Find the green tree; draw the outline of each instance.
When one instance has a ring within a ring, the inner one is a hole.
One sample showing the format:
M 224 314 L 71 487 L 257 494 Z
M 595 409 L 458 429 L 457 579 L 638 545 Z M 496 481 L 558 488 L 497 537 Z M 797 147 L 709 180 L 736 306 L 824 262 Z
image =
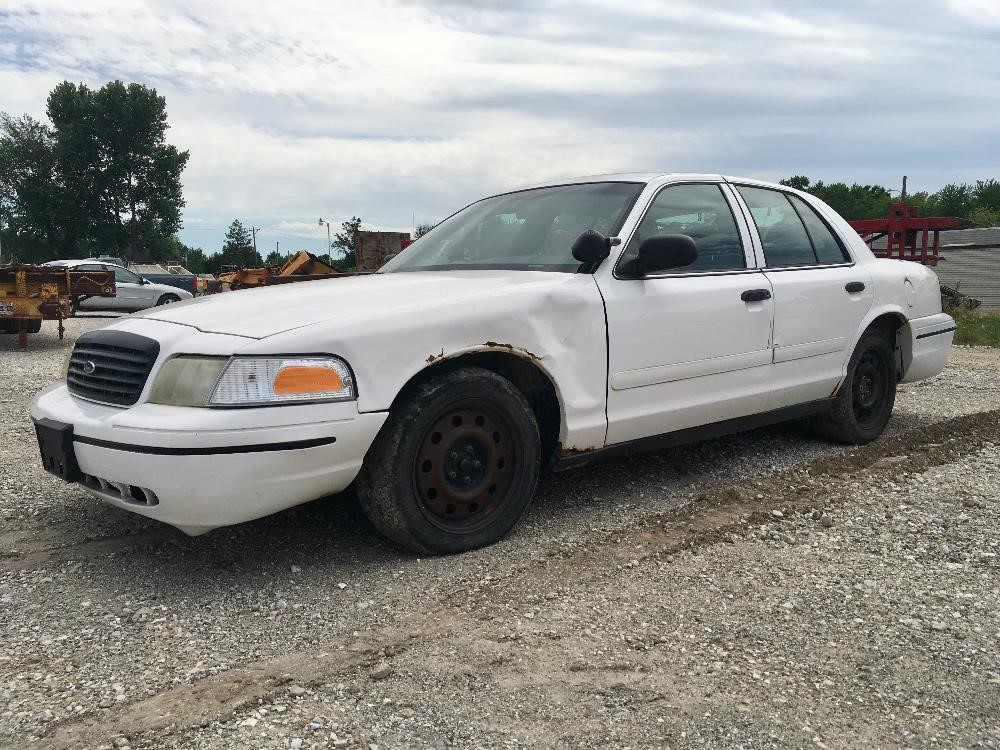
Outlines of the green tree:
M 270 267 L 281 267 L 286 261 L 286 257 L 277 250 L 272 250 L 264 260 L 264 265 Z
M 184 257 L 184 266 L 194 274 L 209 273 L 209 257 L 202 248 L 194 248 L 188 247 Z
M 808 177 L 800 175 L 796 175 L 786 179 L 780 180 L 780 184 L 796 189 L 804 191 L 809 191 L 810 181 Z
M 99 246 L 100 250 L 133 259 L 150 255 L 159 241 L 174 234 L 180 227 L 183 201 L 180 177 L 190 155 L 166 143 L 167 120 L 165 99 L 153 89 L 139 84 L 113 81 L 95 91 L 67 82 L 60 83 L 48 96 L 47 113 L 52 123 L 61 184 L 64 191 L 64 215 L 68 222 L 73 217 L 83 220 L 82 224 L 67 223 L 68 239 L 79 245 Z
M 218 254 L 218 265 L 230 265 L 242 268 L 259 267 L 264 265 L 263 259 L 253 247 L 253 236 L 250 229 L 244 226 L 237 218 L 230 225 L 225 235 L 221 253 Z
M 57 204 L 60 196 L 56 188 L 56 164 L 51 130 L 45 124 L 26 116 L 16 118 L 0 112 L 0 223 L 3 227 L 4 256 L 30 262 L 54 259 L 52 254 L 62 249 L 63 237 L 59 230 Z
M 1000 226 L 1000 209 L 994 209 L 984 206 L 976 206 L 972 211 L 969 217 L 977 226 L 986 227 L 995 227 Z
M 336 233 L 331 245 L 331 257 L 333 248 L 339 249 L 342 254 L 342 263 L 333 265 L 339 268 L 344 267 L 356 267 L 356 251 L 359 233 L 362 221 L 358 216 L 342 222 L 341 230 Z
M 20 238 L 41 246 L 46 259 L 105 253 L 131 258 L 152 257 L 160 244 L 180 228 L 180 211 L 184 204 L 179 180 L 189 155 L 166 143 L 167 118 L 164 98 L 148 87 L 114 81 L 97 90 L 67 82 L 57 85 L 48 96 L 46 110 L 51 126 L 26 118 L 0 117 L 0 172 L 11 174 L 0 187 L 7 198 L 0 200 L 0 210 L 10 214 L 8 222 Z
M 877 185 L 863 185 L 856 183 L 849 186 L 842 182 L 826 184 L 822 180 L 812 184 L 807 176 L 797 175 L 780 181 L 784 185 L 809 192 L 827 203 L 847 220 L 885 217 L 892 199 L 891 195 L 885 187 Z
M 916 209 L 920 216 L 933 216 L 938 215 L 936 200 L 936 194 L 930 193 L 926 191 L 921 191 L 907 195 L 907 204 Z
M 416 226 L 414 233 L 414 239 L 418 239 L 433 229 L 437 225 L 433 223 L 421 223 Z
M 1000 182 L 996 179 L 990 179 L 986 180 L 978 180 L 972 190 L 973 197 L 976 208 L 987 209 L 987 210 L 1000 211 Z
M 974 205 L 973 190 L 969 185 L 952 183 L 947 185 L 935 194 L 934 201 L 935 212 L 939 215 L 967 218 L 971 215 Z

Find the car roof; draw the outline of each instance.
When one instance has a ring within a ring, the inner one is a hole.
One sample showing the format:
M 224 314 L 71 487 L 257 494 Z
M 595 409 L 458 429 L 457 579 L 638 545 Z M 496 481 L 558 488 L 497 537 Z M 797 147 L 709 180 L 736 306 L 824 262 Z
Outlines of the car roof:
M 600 182 L 668 183 L 676 181 L 695 180 L 700 181 L 709 180 L 723 182 L 731 182 L 779 188 L 793 192 L 799 192 L 777 183 L 751 178 L 727 176 L 715 173 L 671 172 L 622 172 L 616 173 L 598 174 L 554 179 L 515 188 L 514 191 L 534 188 L 573 184 Z
M 600 182 L 624 182 L 647 183 L 666 177 L 675 178 L 675 177 L 688 178 L 696 177 L 703 178 L 707 177 L 720 180 L 724 179 L 721 175 L 715 174 L 708 175 L 704 174 L 661 172 L 622 172 L 616 173 L 597 174 L 553 179 L 520 187 L 520 189 L 561 185 Z
M 43 264 L 49 266 L 66 266 L 70 267 L 82 264 L 94 263 L 104 265 L 111 265 L 115 266 L 118 264 L 111 263 L 106 260 L 101 260 L 97 258 L 87 258 L 85 259 L 69 259 L 49 261 Z

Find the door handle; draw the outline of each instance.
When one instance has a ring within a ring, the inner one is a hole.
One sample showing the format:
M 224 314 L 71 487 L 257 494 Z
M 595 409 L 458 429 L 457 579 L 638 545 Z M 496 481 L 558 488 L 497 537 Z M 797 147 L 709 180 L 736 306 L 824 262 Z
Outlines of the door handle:
M 750 302 L 763 301 L 771 298 L 771 292 L 767 289 L 753 289 L 742 292 L 741 300 L 745 302 Z
M 849 293 L 853 294 L 855 293 L 859 293 L 865 290 L 865 284 L 861 282 L 853 281 L 855 282 L 850 282 L 845 285 L 845 290 Z

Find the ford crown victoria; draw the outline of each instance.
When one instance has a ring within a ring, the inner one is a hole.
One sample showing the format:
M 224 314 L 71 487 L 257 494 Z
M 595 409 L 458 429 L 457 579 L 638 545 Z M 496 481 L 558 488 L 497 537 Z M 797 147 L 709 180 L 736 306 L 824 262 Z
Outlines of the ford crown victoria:
M 38 394 L 31 408 L 45 468 L 109 503 L 173 525 L 191 534 L 253 519 L 345 489 L 354 482 L 367 517 L 388 538 L 419 552 L 457 552 L 495 542 L 511 529 L 529 504 L 541 468 L 555 462 L 570 466 L 616 452 L 653 449 L 788 419 L 809 417 L 824 436 L 853 445 L 875 440 L 890 420 L 897 385 L 937 375 L 945 365 L 956 324 L 941 308 L 937 277 L 923 265 L 877 259 L 839 215 L 811 195 L 761 181 L 700 174 L 622 174 L 554 182 L 483 199 L 454 214 L 373 274 L 242 291 L 153 308 L 79 337 L 64 378 Z

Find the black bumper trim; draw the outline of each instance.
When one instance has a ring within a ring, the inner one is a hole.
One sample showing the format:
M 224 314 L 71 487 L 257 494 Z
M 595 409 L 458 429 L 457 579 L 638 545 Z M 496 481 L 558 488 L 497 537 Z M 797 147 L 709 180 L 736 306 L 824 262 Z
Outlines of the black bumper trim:
M 198 455 L 218 455 L 297 450 L 332 444 L 336 442 L 336 437 L 329 437 L 277 443 L 246 445 L 207 447 L 193 447 L 187 448 L 151 446 L 121 443 L 78 435 L 73 435 L 74 442 L 109 449 L 144 454 L 177 456 Z
M 916 339 L 921 339 L 934 336 L 946 334 L 957 330 L 957 326 L 953 326 L 953 327 L 931 332 L 920 334 L 916 336 Z

